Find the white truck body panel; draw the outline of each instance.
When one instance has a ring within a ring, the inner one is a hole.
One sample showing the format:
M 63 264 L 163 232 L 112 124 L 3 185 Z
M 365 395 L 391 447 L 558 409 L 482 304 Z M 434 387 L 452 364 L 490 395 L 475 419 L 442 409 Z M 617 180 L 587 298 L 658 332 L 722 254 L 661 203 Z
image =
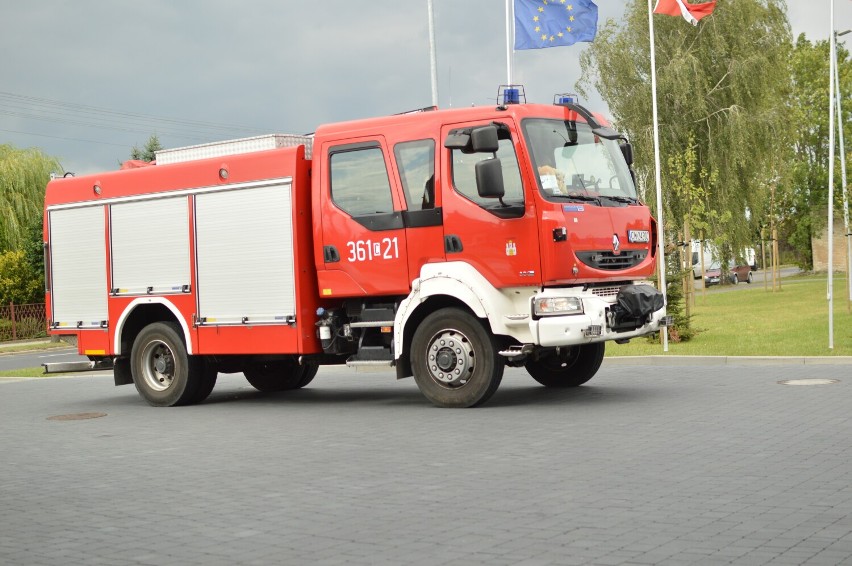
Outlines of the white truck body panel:
M 287 179 L 272 185 L 198 194 L 195 203 L 198 296 L 199 308 L 198 314 L 201 324 L 242 324 L 283 323 L 294 318 L 296 310 L 291 188 L 291 181 Z
M 112 279 L 113 293 L 119 295 L 154 293 L 179 293 L 183 290 L 187 291 L 191 281 L 189 237 L 189 215 L 188 198 L 184 196 L 113 204 L 110 208 L 110 218 L 112 249 Z
M 50 246 L 49 250 L 50 282 L 53 324 L 62 328 L 98 328 L 108 319 L 105 234 L 105 211 L 101 204 L 49 211 Z

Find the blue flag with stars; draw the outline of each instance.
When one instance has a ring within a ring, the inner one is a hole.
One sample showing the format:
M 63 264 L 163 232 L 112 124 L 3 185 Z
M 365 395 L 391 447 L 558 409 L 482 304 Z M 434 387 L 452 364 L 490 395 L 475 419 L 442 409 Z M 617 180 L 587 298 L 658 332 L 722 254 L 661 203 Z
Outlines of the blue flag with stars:
M 590 42 L 594 39 L 597 30 L 598 8 L 592 0 L 514 0 L 515 30 L 515 50 L 533 49 L 572 45 L 579 41 Z

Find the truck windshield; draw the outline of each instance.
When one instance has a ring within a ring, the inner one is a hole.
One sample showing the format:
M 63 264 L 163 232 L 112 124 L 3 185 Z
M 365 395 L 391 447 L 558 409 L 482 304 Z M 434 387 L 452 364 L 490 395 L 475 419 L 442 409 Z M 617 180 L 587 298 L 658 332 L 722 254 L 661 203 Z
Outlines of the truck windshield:
M 522 125 L 537 175 L 540 192 L 548 199 L 564 199 L 581 201 L 606 206 L 620 206 L 638 202 L 635 188 L 631 174 L 616 141 L 604 139 L 594 135 L 587 123 L 546 119 L 525 119 Z

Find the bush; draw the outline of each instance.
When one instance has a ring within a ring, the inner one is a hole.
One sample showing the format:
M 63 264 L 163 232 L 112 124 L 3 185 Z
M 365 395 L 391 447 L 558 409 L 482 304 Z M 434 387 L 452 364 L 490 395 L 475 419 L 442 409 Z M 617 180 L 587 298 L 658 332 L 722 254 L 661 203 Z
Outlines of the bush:
M 19 304 L 40 303 L 44 302 L 43 274 L 35 269 L 27 260 L 25 253 L 21 251 L 8 251 L 0 254 L 0 305 L 7 305 L 11 303 Z

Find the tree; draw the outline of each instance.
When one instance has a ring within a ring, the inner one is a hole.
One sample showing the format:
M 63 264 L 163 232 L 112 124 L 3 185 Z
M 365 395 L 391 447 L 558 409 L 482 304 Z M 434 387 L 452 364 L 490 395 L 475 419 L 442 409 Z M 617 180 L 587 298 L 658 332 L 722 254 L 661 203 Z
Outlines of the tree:
M 135 160 L 150 162 L 156 159 L 156 152 L 163 149 L 163 147 L 160 142 L 158 136 L 155 134 L 150 136 L 150 137 L 142 149 L 135 145 L 132 147 L 130 159 Z
M 681 18 L 654 16 L 656 47 L 660 140 L 665 221 L 668 242 L 677 241 L 677 234 L 689 238 L 689 229 L 701 229 L 730 255 L 753 242 L 768 205 L 768 185 L 789 148 L 790 131 L 796 126 L 790 122 L 785 102 L 790 90 L 788 58 L 791 50 L 791 34 L 783 0 L 718 0 L 716 11 L 696 27 L 688 26 Z M 644 0 L 628 0 L 623 26 L 609 20 L 581 58 L 583 77 L 577 86 L 581 93 L 594 87 L 608 104 L 616 126 L 626 132 L 636 147 L 638 179 L 653 180 L 653 133 L 650 78 L 650 55 L 647 4 Z M 647 185 L 643 189 L 645 200 L 652 203 L 656 200 Z
M 795 157 L 790 166 L 790 182 L 779 191 L 777 211 L 780 222 L 780 239 L 784 239 L 796 250 L 799 264 L 803 269 L 813 269 L 811 239 L 827 225 L 826 209 L 828 200 L 829 124 L 828 108 L 829 102 L 829 41 L 811 43 L 803 34 L 798 37 L 792 56 L 792 78 L 791 117 L 796 124 L 795 135 L 791 139 Z M 840 91 L 843 95 L 844 125 L 845 149 L 852 149 L 852 133 L 848 120 L 852 111 L 852 62 L 844 45 L 838 45 L 837 57 L 839 64 Z M 838 151 L 835 181 L 836 210 L 842 211 L 842 190 Z
M 20 250 L 26 245 L 28 228 L 42 218 L 45 188 L 50 179 L 51 173 L 63 174 L 62 168 L 57 159 L 48 156 L 37 149 L 17 149 L 10 145 L 0 145 L 0 252 L 8 250 Z
M 39 303 L 44 302 L 44 290 L 40 274 L 34 272 L 27 260 L 23 251 L 7 251 L 0 254 L 0 304 L 7 305 L 11 302 L 17 304 Z

